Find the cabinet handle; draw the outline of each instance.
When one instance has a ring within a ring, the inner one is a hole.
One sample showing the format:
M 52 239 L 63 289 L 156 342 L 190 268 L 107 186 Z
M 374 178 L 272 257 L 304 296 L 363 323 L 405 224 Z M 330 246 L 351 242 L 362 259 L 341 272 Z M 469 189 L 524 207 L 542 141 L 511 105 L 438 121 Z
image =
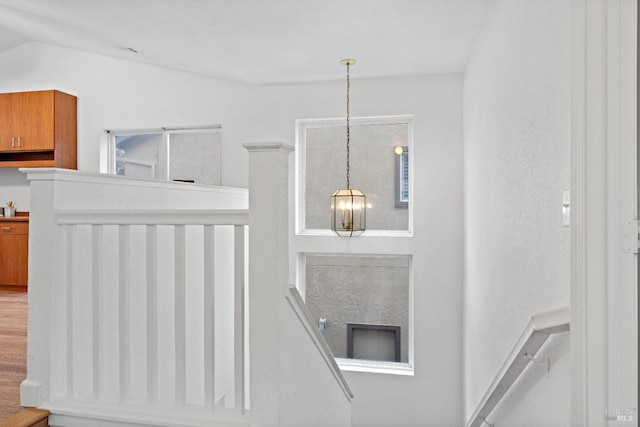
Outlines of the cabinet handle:
M 1 227 L 1 230 L 4 232 L 10 232 L 12 231 L 12 227 Z
M 12 137 L 11 140 L 11 147 L 14 148 L 15 148 L 15 137 Z
M 22 147 L 21 137 L 18 137 L 18 147 Z

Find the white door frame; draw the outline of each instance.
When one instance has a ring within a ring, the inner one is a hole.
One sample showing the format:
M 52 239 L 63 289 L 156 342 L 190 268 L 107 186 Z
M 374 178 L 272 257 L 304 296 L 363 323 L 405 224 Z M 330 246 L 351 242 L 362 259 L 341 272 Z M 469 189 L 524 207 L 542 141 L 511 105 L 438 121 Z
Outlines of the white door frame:
M 630 230 L 628 223 L 637 219 L 637 117 L 636 113 L 637 81 L 636 70 L 637 0 L 573 0 L 572 23 L 572 213 L 571 355 L 572 359 L 572 426 L 588 426 L 617 425 L 616 414 L 627 416 L 625 426 L 638 426 L 637 344 L 638 340 L 637 316 L 638 254 L 624 250 L 624 236 L 631 232 L 637 241 L 637 228 Z

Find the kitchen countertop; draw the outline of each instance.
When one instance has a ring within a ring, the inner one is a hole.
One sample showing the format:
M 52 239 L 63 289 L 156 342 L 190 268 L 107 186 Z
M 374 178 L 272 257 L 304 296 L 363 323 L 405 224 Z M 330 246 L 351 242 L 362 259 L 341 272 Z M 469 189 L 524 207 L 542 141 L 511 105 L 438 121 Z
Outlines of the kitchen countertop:
M 29 221 L 29 217 L 28 213 L 18 213 L 17 216 L 13 217 L 6 217 L 0 216 L 0 222 L 27 222 Z

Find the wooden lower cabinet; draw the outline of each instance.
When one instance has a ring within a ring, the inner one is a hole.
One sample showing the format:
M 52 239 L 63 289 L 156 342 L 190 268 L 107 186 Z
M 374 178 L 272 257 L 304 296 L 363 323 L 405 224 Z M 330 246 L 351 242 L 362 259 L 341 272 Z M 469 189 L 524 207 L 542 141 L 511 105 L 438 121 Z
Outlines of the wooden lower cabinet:
M 4 219 L 0 221 L 0 285 L 5 285 L 26 286 L 28 279 L 28 235 L 29 225 L 28 221 L 13 221 Z

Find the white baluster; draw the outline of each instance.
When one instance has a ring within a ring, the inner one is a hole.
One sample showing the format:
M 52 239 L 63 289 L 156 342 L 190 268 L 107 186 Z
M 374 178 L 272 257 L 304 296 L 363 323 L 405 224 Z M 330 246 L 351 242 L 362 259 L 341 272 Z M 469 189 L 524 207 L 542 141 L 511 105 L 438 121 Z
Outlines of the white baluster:
M 234 353 L 235 405 L 235 410 L 243 414 L 245 405 L 244 383 L 245 381 L 244 370 L 245 366 L 244 335 L 244 317 L 245 319 L 244 306 L 245 298 L 244 294 L 245 284 L 245 226 L 235 226 L 234 229 Z
M 93 394 L 94 399 L 99 399 L 101 394 L 101 370 L 103 354 L 101 342 L 102 334 L 102 330 L 101 289 L 103 285 L 102 276 L 104 258 L 103 249 L 103 225 L 94 225 L 91 232 L 92 236 L 92 263 L 92 324 L 93 328 L 92 337 L 92 352 L 93 356 L 92 361 L 92 372 Z
M 147 332 L 147 401 L 154 404 L 158 399 L 158 361 L 157 357 L 158 351 L 158 293 L 157 289 L 158 283 L 158 231 L 156 225 L 150 225 L 146 227 L 147 232 L 146 253 L 146 266 L 147 272 L 146 276 L 147 282 L 147 318 L 146 322 Z
M 186 396 L 186 332 L 185 309 L 185 275 L 186 271 L 185 248 L 185 225 L 178 225 L 174 227 L 175 244 L 175 278 L 174 282 L 175 302 L 175 374 L 175 402 L 179 405 L 184 405 Z
M 215 253 L 214 244 L 216 236 L 214 226 L 204 226 L 204 347 L 204 376 L 205 394 L 204 398 L 205 408 L 213 409 L 215 405 L 215 385 L 216 381 L 215 374 L 216 361 L 215 356 L 215 281 L 215 268 L 214 257 Z
M 119 348 L 119 387 L 120 401 L 126 402 L 129 398 L 130 358 L 129 314 L 129 270 L 130 248 L 130 234 L 129 225 L 121 225 L 119 228 L 119 295 L 118 308 L 119 322 L 118 326 Z

